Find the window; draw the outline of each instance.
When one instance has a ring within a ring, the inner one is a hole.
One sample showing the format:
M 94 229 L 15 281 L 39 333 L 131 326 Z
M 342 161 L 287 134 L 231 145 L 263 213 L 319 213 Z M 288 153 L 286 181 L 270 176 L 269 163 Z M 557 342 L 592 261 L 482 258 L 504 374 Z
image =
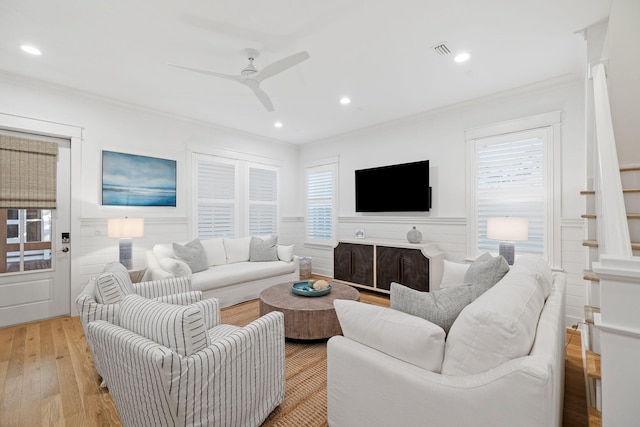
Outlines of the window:
M 4 231 L 0 230 L 0 238 L 5 239 L 0 244 L 0 273 L 10 273 L 35 270 L 50 269 L 52 265 L 51 253 L 52 245 L 51 234 L 52 222 L 52 210 L 28 209 L 0 209 L 0 222 L 7 223 Z
M 516 255 L 527 254 L 534 254 L 542 256 L 550 262 L 553 258 L 555 245 L 552 237 L 557 223 L 554 212 L 554 194 L 559 194 L 559 189 L 554 181 L 554 165 L 553 158 L 557 155 L 554 141 L 559 123 L 559 113 L 548 114 L 467 132 L 468 158 L 472 163 L 468 169 L 472 172 L 470 178 L 470 217 L 473 221 L 469 231 L 468 257 L 473 258 L 484 252 L 497 252 L 498 242 L 487 238 L 486 231 L 487 217 L 527 217 L 529 222 L 529 230 L 528 241 L 516 241 Z
M 248 226 L 250 235 L 278 235 L 278 174 L 276 168 L 269 168 L 259 165 L 249 165 L 249 171 Z
M 308 243 L 329 244 L 333 244 L 335 238 L 336 190 L 336 168 L 335 164 L 330 164 L 306 168 L 306 239 Z
M 196 205 L 197 238 L 206 239 L 214 237 L 234 237 L 236 232 L 237 212 L 236 200 L 237 186 L 237 162 L 199 154 L 195 156 L 196 170 Z
M 278 181 L 279 169 L 273 166 L 250 163 L 246 161 L 202 154 L 194 154 L 196 197 L 196 208 L 195 221 L 197 238 L 206 239 L 217 237 L 235 237 L 245 235 L 278 235 L 279 213 Z

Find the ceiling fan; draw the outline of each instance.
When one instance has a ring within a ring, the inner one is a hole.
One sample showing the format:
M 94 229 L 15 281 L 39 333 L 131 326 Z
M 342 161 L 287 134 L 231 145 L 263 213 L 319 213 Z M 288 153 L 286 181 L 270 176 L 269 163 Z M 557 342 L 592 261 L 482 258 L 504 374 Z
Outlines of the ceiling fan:
M 260 87 L 260 83 L 267 78 L 272 77 L 294 66 L 310 57 L 307 51 L 303 51 L 283 58 L 259 70 L 253 65 L 253 61 L 259 56 L 259 50 L 248 48 L 244 50 L 247 55 L 250 63 L 241 71 L 240 75 L 232 75 L 182 66 L 173 64 L 168 64 L 171 66 L 198 73 L 232 80 L 247 86 L 252 90 L 267 110 L 271 112 L 275 110 L 269 97 Z

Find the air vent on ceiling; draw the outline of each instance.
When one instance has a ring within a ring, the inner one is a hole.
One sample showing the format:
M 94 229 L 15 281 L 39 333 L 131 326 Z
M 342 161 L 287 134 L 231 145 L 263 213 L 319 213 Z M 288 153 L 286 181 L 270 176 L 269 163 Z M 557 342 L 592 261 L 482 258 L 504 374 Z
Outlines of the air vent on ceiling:
M 437 54 L 441 56 L 445 56 L 451 53 L 451 50 L 447 47 L 446 42 L 447 41 L 444 41 L 432 47 L 432 48 L 435 52 Z

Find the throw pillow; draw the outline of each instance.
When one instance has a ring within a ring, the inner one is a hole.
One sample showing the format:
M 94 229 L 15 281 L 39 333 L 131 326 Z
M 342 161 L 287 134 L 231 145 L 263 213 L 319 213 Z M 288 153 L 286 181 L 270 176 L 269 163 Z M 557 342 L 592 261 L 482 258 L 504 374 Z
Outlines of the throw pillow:
M 553 282 L 553 274 L 551 269 L 547 262 L 544 261 L 541 257 L 533 255 L 522 255 L 517 258 L 512 269 L 513 270 L 526 272 L 531 275 L 537 280 L 543 291 L 545 299 L 549 296 Z
M 197 238 L 183 245 L 177 243 L 173 243 L 173 250 L 177 259 L 184 261 L 188 266 L 193 274 L 202 271 L 208 270 L 208 264 L 205 251 L 201 243 L 198 238 Z
M 225 249 L 227 262 L 228 264 L 233 263 L 249 261 L 250 255 L 250 248 L 251 236 L 247 236 L 240 238 L 224 238 L 223 242 Z
M 171 244 L 157 244 L 153 246 L 152 251 L 155 256 L 159 258 L 162 257 L 174 257 L 175 255 Z
M 462 285 L 433 292 L 423 292 L 415 290 L 394 282 L 391 282 L 391 301 L 390 308 L 425 319 L 441 327 L 447 333 L 460 313 L 466 306 L 472 302 L 473 292 L 473 285 Z
M 509 270 L 509 266 L 503 256 L 492 257 L 489 253 L 485 253 L 473 262 L 469 267 L 464 277 L 464 284 L 474 284 L 474 300 L 484 293 L 499 281 Z
M 510 272 L 507 276 L 462 311 L 450 330 L 445 345 L 445 355 L 441 372 L 446 375 L 468 375 L 479 374 L 516 358 L 528 355 L 533 345 L 540 315 L 544 305 L 543 291 L 535 279 L 529 275 L 517 272 Z
M 188 276 L 192 274 L 191 270 L 187 263 L 181 260 L 174 258 L 166 257 L 158 259 L 158 263 L 162 269 L 170 273 L 175 277 L 179 277 Z
M 444 354 L 445 334 L 441 328 L 423 319 L 384 307 L 347 300 L 334 300 L 334 306 L 344 336 L 385 353 L 391 356 L 436 373 L 440 372 Z
M 277 245 L 277 252 L 278 258 L 282 261 L 287 262 L 287 263 L 292 261 L 293 260 L 294 248 L 295 245 Z
M 470 264 L 455 262 L 444 260 L 443 269 L 443 275 L 440 287 L 442 289 L 462 285 L 464 284 L 464 278 L 466 273 L 469 268 Z
M 277 244 L 277 236 L 273 236 L 264 240 L 258 237 L 252 236 L 250 244 L 250 261 L 255 262 L 278 261 Z
M 103 272 L 96 277 L 95 290 L 95 297 L 97 302 L 103 304 L 112 304 L 119 303 L 126 295 L 134 293 L 134 288 L 127 270 L 123 265 L 117 262 L 113 262 L 106 265 Z
M 212 239 L 201 240 L 201 243 L 204 248 L 209 266 L 223 265 L 227 263 L 226 254 L 224 245 L 223 238 L 210 238 Z
M 183 356 L 188 356 L 204 348 L 211 343 L 206 332 L 205 322 L 202 311 L 195 305 L 175 305 L 147 299 L 138 295 L 128 295 L 122 302 L 119 313 L 120 321 L 122 327 L 145 337 L 173 350 Z

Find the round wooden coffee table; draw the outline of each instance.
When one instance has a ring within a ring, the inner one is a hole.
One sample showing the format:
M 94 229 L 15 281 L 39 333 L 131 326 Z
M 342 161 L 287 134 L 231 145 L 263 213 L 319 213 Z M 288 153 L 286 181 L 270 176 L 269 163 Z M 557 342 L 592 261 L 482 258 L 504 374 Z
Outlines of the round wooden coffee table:
M 329 338 L 335 335 L 340 335 L 342 331 L 333 306 L 333 301 L 337 299 L 345 299 L 359 301 L 360 297 L 359 292 L 353 287 L 337 283 L 331 283 L 332 289 L 329 294 L 319 297 L 311 297 L 299 296 L 292 293 L 291 289 L 292 281 L 273 286 L 262 291 L 260 295 L 260 316 L 272 311 L 280 311 L 284 313 L 285 333 L 286 338 L 309 340 Z

